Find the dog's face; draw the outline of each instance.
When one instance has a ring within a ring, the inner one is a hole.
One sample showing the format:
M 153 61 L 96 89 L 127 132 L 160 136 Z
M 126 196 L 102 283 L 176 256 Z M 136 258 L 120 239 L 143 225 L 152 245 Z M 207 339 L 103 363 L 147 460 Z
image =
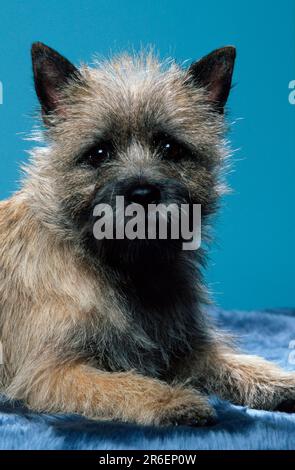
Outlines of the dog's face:
M 101 255 L 123 258 L 150 255 L 152 250 L 156 250 L 160 256 L 180 249 L 180 245 L 170 240 L 149 242 L 122 240 L 96 242 L 93 236 L 94 208 L 97 204 L 106 203 L 115 208 L 116 196 L 124 196 L 125 204 L 136 203 L 144 207 L 151 203 L 172 204 L 201 204 L 203 218 L 213 211 L 219 191 L 218 174 L 225 152 L 223 144 L 223 109 L 229 93 L 236 50 L 230 47 L 218 50 L 194 64 L 187 70 L 180 69 L 175 63 L 160 64 L 151 54 L 134 57 L 124 56 L 107 63 L 99 64 L 94 68 L 83 67 L 78 70 L 64 58 L 49 48 L 37 42 L 32 50 L 35 83 L 50 144 L 48 149 L 35 151 L 33 163 L 29 171 L 48 223 L 63 229 L 68 236 L 79 239 Z M 114 211 L 116 220 L 123 216 Z

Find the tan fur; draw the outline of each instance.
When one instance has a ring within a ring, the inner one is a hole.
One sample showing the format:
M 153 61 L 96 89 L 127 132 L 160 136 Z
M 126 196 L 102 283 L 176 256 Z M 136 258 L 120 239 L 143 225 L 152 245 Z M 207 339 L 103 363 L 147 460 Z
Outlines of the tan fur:
M 142 133 L 142 115 L 153 116 L 153 126 L 160 122 L 184 137 L 193 146 L 206 153 L 219 171 L 227 151 L 223 138 L 224 125 L 221 117 L 212 112 L 203 89 L 195 89 L 187 83 L 187 75 L 173 63 L 163 68 L 152 56 L 136 58 L 124 57 L 91 69 L 85 66 L 80 70 L 87 86 L 71 83 L 60 106 L 62 115 L 51 117 L 52 123 L 45 136 L 47 147 L 35 149 L 21 190 L 10 199 L 0 204 L 0 329 L 4 352 L 4 364 L 1 369 L 2 391 L 12 398 L 22 399 L 31 408 L 43 411 L 80 413 L 92 418 L 115 419 L 146 424 L 203 424 L 215 416 L 205 395 L 215 393 L 236 403 L 272 410 L 282 401 L 295 398 L 295 376 L 259 358 L 240 354 L 229 348 L 217 334 L 204 348 L 173 360 L 160 377 L 134 370 L 108 371 L 98 366 L 97 359 L 79 351 L 78 343 L 87 344 L 98 331 L 100 344 L 106 345 L 111 332 L 132 337 L 132 344 L 146 352 L 155 350 L 155 341 L 140 324 L 134 324 L 125 299 L 121 297 L 105 275 L 104 267 L 90 265 L 78 241 L 78 234 L 59 223 L 60 201 L 70 204 L 73 197 L 82 199 L 72 209 L 72 216 L 91 199 L 94 190 L 118 177 L 123 178 L 135 172 L 181 178 L 193 196 L 198 187 L 198 198 L 205 198 L 208 185 L 216 193 L 221 192 L 220 178 L 213 187 L 213 176 L 206 169 L 189 164 L 180 168 L 156 162 L 155 156 L 137 143 L 114 163 L 103 167 L 98 182 L 85 171 L 70 168 L 71 160 L 99 135 L 109 122 L 119 122 L 122 133 L 124 124 L 131 121 L 135 133 Z M 182 335 L 181 320 L 178 334 Z M 121 350 L 123 362 L 125 351 Z

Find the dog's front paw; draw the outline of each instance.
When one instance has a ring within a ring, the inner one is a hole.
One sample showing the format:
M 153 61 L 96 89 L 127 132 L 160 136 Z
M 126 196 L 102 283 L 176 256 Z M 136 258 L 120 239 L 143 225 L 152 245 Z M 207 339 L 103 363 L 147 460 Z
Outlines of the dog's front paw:
M 194 391 L 189 389 L 178 389 L 173 392 L 171 397 L 162 407 L 159 411 L 158 424 L 164 426 L 174 425 L 175 426 L 181 425 L 188 426 L 206 426 L 214 424 L 216 421 L 216 415 L 214 409 L 209 404 L 206 398 Z

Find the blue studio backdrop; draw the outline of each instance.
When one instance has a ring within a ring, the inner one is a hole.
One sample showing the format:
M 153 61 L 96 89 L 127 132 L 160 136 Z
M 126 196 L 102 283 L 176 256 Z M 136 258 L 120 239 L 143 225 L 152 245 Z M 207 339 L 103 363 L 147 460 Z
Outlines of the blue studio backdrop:
M 237 47 L 238 57 L 232 93 L 229 102 L 228 120 L 232 124 L 230 134 L 233 149 L 232 168 L 229 179 L 234 192 L 224 199 L 223 206 L 216 223 L 216 241 L 212 248 L 207 277 L 215 301 L 223 307 L 250 309 L 266 307 L 295 307 L 294 275 L 295 271 L 294 241 L 295 237 L 294 204 L 295 143 L 294 139 L 295 107 L 293 89 L 295 77 L 295 0 L 275 2 L 251 0 L 240 2 L 233 0 L 189 0 L 182 2 L 176 0 L 142 1 L 97 0 L 29 1 L 12 0 L 1 4 L 0 60 L 0 198 L 6 198 L 18 187 L 19 165 L 26 157 L 25 150 L 30 149 L 31 143 L 23 140 L 33 125 L 37 101 L 34 95 L 29 51 L 32 42 L 38 40 L 56 49 L 74 62 L 90 61 L 94 53 L 104 56 L 124 50 L 154 44 L 162 57 L 173 56 L 180 62 L 194 60 L 223 45 L 232 44 Z

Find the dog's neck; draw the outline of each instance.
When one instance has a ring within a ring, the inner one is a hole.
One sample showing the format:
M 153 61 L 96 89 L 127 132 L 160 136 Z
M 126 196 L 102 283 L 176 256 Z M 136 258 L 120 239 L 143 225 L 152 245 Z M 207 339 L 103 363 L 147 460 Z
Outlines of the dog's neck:
M 104 267 L 103 272 L 106 273 L 107 281 L 113 284 L 118 292 L 122 293 L 128 304 L 136 304 L 138 308 L 165 312 L 176 307 L 181 308 L 181 305 L 196 309 L 199 303 L 203 302 L 204 298 L 199 265 L 198 255 L 189 253 L 180 253 L 169 260 L 146 260 L 145 262 L 109 267 Z

